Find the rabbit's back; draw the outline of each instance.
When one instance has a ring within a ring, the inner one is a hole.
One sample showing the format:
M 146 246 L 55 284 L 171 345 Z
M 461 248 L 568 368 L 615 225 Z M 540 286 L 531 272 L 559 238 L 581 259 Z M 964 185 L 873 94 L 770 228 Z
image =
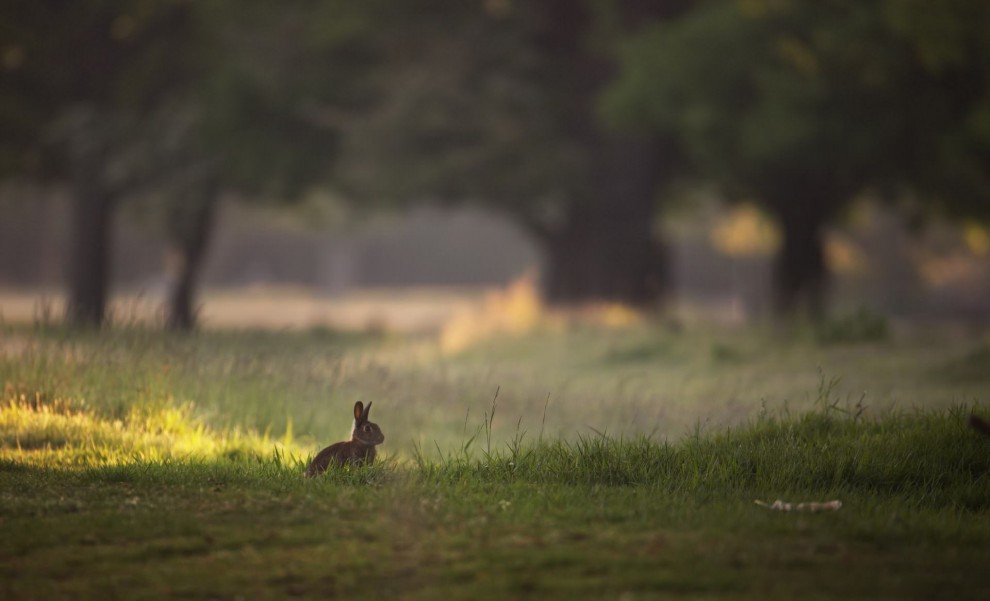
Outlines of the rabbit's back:
M 368 447 L 359 444 L 354 441 L 337 442 L 319 452 L 310 464 L 306 472 L 306 477 L 312 477 L 324 473 L 332 464 L 339 467 L 347 464 L 360 464 L 365 463 L 370 464 L 374 462 L 376 455 L 376 449 L 372 446 Z

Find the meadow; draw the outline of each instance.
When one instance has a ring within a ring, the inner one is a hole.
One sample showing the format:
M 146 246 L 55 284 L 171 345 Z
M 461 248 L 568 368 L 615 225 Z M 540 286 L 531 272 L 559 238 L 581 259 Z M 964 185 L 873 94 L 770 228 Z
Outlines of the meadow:
M 297 331 L 210 331 L 178 336 L 135 325 L 97 333 L 70 333 L 52 325 L 4 325 L 0 334 L 0 588 L 3 598 L 448 598 L 986 598 L 990 591 L 990 441 L 965 426 L 970 412 L 990 415 L 990 346 L 984 334 L 941 329 L 889 331 L 855 317 L 823 329 L 732 328 L 630 319 L 608 313 L 571 320 L 538 319 L 523 329 L 489 327 L 455 344 L 424 334 L 337 331 L 322 327 Z M 346 437 L 355 400 L 374 401 L 373 419 L 387 436 L 375 467 L 336 470 L 323 478 L 303 479 L 304 465 L 321 447 Z M 841 500 L 841 509 L 817 512 L 773 510 L 755 503 Z

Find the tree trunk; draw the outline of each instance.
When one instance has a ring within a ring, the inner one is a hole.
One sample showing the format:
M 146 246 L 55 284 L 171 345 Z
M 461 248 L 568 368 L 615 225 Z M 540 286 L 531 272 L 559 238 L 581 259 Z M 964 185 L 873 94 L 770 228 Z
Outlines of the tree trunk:
M 573 205 L 561 230 L 554 232 L 547 241 L 547 257 L 545 281 L 546 296 L 550 302 L 565 303 L 600 300 L 621 302 L 643 307 L 658 304 L 667 292 L 667 273 L 664 249 L 657 239 L 654 229 L 654 218 L 657 211 L 656 190 L 669 176 L 673 150 L 659 139 L 632 137 L 611 137 L 602 144 L 597 196 Z
M 189 331 L 195 328 L 197 320 L 194 301 L 197 282 L 205 259 L 210 236 L 214 228 L 218 191 L 217 185 L 210 183 L 202 189 L 191 192 L 180 200 L 172 207 L 169 222 L 170 246 L 175 258 L 173 278 L 168 295 L 167 305 L 166 327 L 173 330 Z
M 645 228 L 640 224 L 614 222 L 608 225 L 608 231 L 602 231 L 593 219 L 579 215 L 573 217 L 566 228 L 554 234 L 547 240 L 543 282 L 546 299 L 553 304 L 568 304 L 592 301 L 615 301 L 641 307 L 655 306 L 662 301 L 666 292 L 666 263 L 662 246 L 652 238 L 648 225 L 652 219 L 647 220 Z
M 103 189 L 95 176 L 83 176 L 74 181 L 71 215 L 71 236 L 68 278 L 68 297 L 66 311 L 66 324 L 75 327 L 101 327 L 105 321 L 110 273 L 111 230 L 114 202 L 111 194 Z
M 585 216 L 587 208 L 582 212 L 572 209 L 565 224 L 558 230 L 554 230 L 544 239 L 545 261 L 543 272 L 543 286 L 545 299 L 554 304 L 565 304 L 600 299 L 600 293 L 595 284 L 596 276 L 601 270 L 600 265 L 592 266 L 592 262 L 600 263 L 602 259 L 597 254 L 597 244 L 591 240 L 595 233 L 594 220 Z
M 789 318 L 804 315 L 817 320 L 824 314 L 828 277 L 824 256 L 824 228 L 828 220 L 821 209 L 822 203 L 791 200 L 790 204 L 781 204 L 778 216 L 782 230 L 782 246 L 775 262 L 774 273 L 774 289 L 775 311 L 779 317 Z
M 600 119 L 597 100 L 601 91 L 617 74 L 615 58 L 592 44 L 597 18 L 602 17 L 587 3 L 558 0 L 546 0 L 539 5 L 544 23 L 541 49 L 553 58 L 561 69 L 553 75 L 556 87 L 569 91 L 566 104 L 573 107 L 565 116 L 566 129 L 578 144 L 586 148 L 590 157 L 588 185 L 571 187 L 572 198 L 560 227 L 543 236 L 546 253 L 544 289 L 548 302 L 565 303 L 592 301 L 615 301 L 642 307 L 657 306 L 669 291 L 665 252 L 654 226 L 657 209 L 657 193 L 673 177 L 680 155 L 674 141 L 659 137 L 616 133 L 606 129 Z M 647 0 L 624 0 L 611 7 L 621 29 L 634 30 L 647 22 L 672 16 L 681 3 L 660 3 Z

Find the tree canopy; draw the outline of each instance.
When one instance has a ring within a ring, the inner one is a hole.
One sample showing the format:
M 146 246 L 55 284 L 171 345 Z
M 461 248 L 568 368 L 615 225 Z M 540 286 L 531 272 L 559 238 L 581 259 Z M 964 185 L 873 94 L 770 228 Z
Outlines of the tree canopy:
M 939 204 L 953 189 L 947 174 L 972 171 L 957 182 L 973 190 L 982 185 L 978 154 L 971 147 L 986 97 L 986 37 L 976 33 L 987 30 L 985 3 L 959 1 L 937 11 L 941 26 L 922 21 L 904 3 L 882 2 L 796 1 L 704 2 L 681 18 L 660 24 L 629 38 L 623 51 L 623 71 L 603 100 L 604 109 L 613 121 L 628 126 L 645 126 L 681 139 L 701 177 L 717 182 L 729 198 L 759 201 L 781 222 L 785 241 L 777 263 L 778 304 L 785 311 L 807 303 L 814 311 L 821 305 L 826 275 L 821 248 L 822 231 L 858 194 L 868 191 L 899 199 L 907 189 L 926 196 L 926 205 Z

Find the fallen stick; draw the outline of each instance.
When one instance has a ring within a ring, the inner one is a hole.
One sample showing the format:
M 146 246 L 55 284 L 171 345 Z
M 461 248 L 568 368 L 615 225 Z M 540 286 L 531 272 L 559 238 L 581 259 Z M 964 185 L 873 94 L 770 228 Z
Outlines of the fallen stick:
M 842 507 L 842 502 L 839 500 L 834 500 L 823 502 L 813 502 L 791 503 L 778 499 L 771 504 L 760 500 L 753 501 L 756 505 L 777 511 L 788 512 L 807 512 L 814 513 L 826 511 L 836 511 Z

